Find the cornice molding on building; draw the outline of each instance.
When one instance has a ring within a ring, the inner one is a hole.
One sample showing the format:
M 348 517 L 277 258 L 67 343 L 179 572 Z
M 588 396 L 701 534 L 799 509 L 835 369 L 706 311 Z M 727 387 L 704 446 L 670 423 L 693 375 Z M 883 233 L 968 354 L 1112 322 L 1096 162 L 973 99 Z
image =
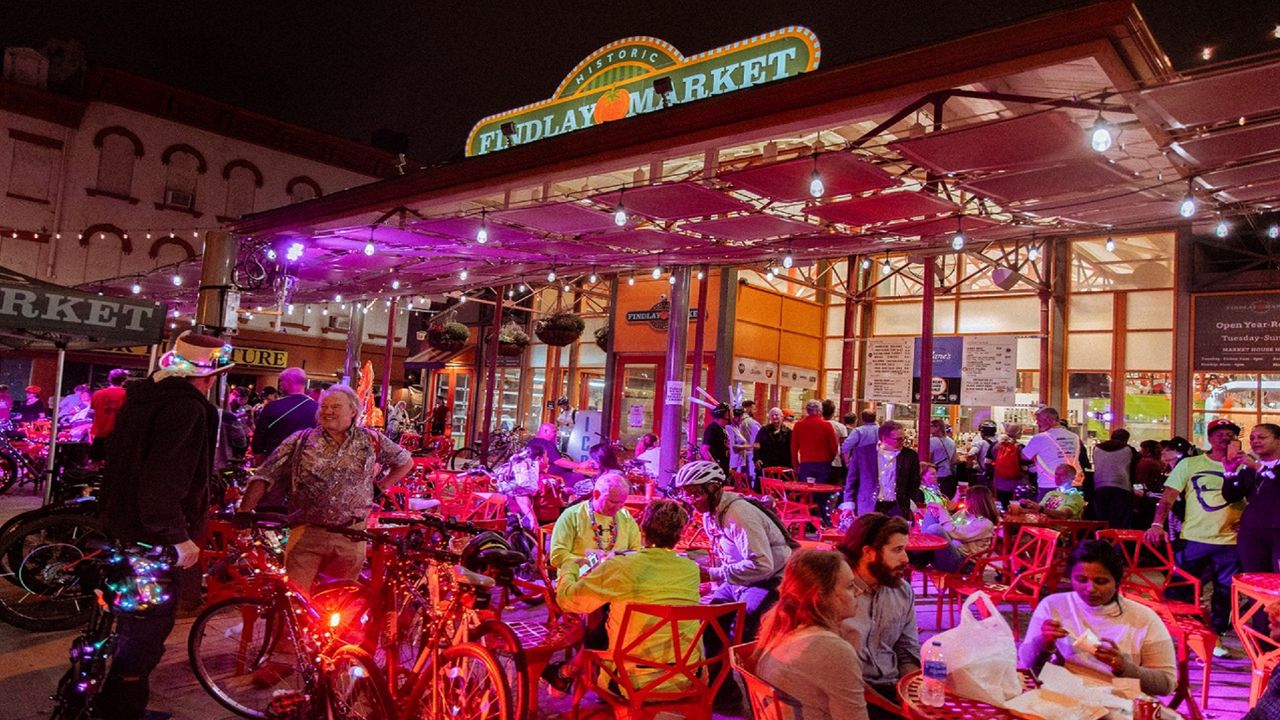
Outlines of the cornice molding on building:
M 43 89 L 5 80 L 0 80 L 0 107 L 7 111 L 73 129 L 79 128 L 88 104 L 80 99 L 60 95 Z

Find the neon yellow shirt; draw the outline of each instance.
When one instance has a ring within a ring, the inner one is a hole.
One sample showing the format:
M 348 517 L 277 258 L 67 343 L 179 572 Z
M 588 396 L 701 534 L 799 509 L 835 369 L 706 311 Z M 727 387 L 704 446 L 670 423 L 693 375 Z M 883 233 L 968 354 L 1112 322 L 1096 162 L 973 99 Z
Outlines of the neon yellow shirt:
M 1205 455 L 1194 455 L 1181 460 L 1173 469 L 1165 483 L 1165 489 L 1174 489 L 1183 495 L 1186 501 L 1182 537 L 1188 540 L 1217 545 L 1233 545 L 1237 543 L 1237 529 L 1246 502 L 1227 503 L 1221 493 L 1224 469 L 1222 464 Z
M 605 552 L 618 552 L 626 550 L 641 550 L 643 546 L 639 527 L 625 507 L 614 518 L 593 512 L 590 499 L 567 508 L 556 521 L 552 534 L 549 559 L 552 567 L 563 573 L 567 565 L 577 566 L 577 561 L 586 557 L 589 550 Z
M 648 548 L 607 558 L 582 578 L 576 564 L 566 566 L 558 581 L 557 599 L 562 609 L 569 612 L 590 613 L 606 604 L 610 606 L 607 624 L 610 652 L 618 645 L 628 604 L 637 603 L 672 605 L 697 605 L 700 600 L 699 589 L 700 575 L 698 566 L 692 561 L 665 548 Z M 683 621 L 680 625 L 680 648 L 674 646 L 669 628 L 654 633 L 628 652 L 658 663 L 672 663 L 678 652 L 692 663 L 702 659 L 701 641 L 694 642 L 699 623 Z M 620 641 L 627 644 L 658 622 L 650 616 L 638 615 L 632 620 L 626 637 Z M 639 689 L 661 675 L 662 671 L 645 669 L 630 672 L 633 685 Z M 689 687 L 681 678 L 671 678 L 657 687 L 659 691 L 676 692 Z M 602 674 L 601 683 L 608 682 Z

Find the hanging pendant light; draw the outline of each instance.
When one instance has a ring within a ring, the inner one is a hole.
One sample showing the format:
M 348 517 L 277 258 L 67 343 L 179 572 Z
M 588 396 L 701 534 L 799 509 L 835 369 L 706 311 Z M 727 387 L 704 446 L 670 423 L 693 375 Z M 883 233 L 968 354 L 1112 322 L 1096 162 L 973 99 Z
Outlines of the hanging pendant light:
M 809 186 L 809 193 L 814 199 L 821 198 L 825 193 L 825 185 L 818 167 L 818 156 L 816 152 L 813 155 L 813 169 L 811 175 Z

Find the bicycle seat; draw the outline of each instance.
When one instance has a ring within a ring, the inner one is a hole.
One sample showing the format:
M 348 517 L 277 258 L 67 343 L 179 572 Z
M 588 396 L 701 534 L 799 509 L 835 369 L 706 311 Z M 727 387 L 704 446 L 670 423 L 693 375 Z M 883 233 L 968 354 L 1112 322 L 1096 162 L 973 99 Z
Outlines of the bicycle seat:
M 501 568 L 513 568 L 524 564 L 528 558 L 524 553 L 513 549 L 497 547 L 490 547 L 482 550 L 476 555 L 476 560 L 482 565 Z
M 478 573 L 468 569 L 461 565 L 454 565 L 454 576 L 457 581 L 480 588 L 492 588 L 496 584 L 493 578 Z

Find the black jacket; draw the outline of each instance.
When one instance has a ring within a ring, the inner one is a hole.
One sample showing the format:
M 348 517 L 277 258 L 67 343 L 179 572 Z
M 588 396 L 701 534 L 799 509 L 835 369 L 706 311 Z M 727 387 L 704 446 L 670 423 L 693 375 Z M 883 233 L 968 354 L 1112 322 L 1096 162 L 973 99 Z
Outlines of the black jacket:
M 209 488 L 218 421 L 217 409 L 184 378 L 168 378 L 158 382 L 148 379 L 128 383 L 125 402 L 117 417 L 115 427 L 106 442 L 106 464 L 99 506 L 105 529 L 115 540 L 172 545 L 195 537 L 203 527 L 209 507 Z

